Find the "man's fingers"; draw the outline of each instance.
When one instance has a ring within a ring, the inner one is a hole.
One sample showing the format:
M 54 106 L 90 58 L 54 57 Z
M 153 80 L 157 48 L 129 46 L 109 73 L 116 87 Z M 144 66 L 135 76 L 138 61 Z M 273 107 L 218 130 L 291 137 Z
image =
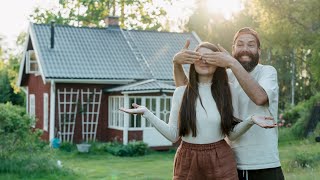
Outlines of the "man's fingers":
M 187 39 L 185 44 L 183 48 L 184 49 L 188 49 L 190 44 L 190 40 L 188 39 Z

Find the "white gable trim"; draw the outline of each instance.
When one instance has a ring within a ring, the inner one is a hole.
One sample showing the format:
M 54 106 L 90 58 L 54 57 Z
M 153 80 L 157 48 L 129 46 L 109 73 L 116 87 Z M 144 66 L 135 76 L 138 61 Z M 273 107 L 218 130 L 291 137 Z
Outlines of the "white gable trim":
M 154 93 L 163 92 L 172 93 L 175 91 L 173 90 L 163 90 L 159 89 L 161 90 L 151 90 L 137 91 L 122 91 L 121 94 L 135 94 L 150 93 Z
M 29 42 L 29 33 L 28 31 L 27 38 L 27 39 L 24 44 L 22 59 L 20 61 L 20 65 L 19 70 L 18 79 L 16 83 L 17 86 L 20 87 L 22 79 L 23 71 L 25 67 L 24 64 L 25 66 L 26 56 L 27 49 Z
M 38 64 L 39 72 L 42 78 L 44 85 L 45 83 L 45 78 L 43 72 L 42 66 L 42 62 L 40 58 L 40 53 L 37 49 L 37 41 L 34 35 L 34 32 L 32 27 L 32 23 L 30 23 L 29 26 L 28 30 L 27 39 L 24 45 L 24 49 L 22 58 L 20 62 L 19 72 L 18 79 L 16 84 L 19 88 L 20 87 L 22 79 L 23 73 L 24 67 L 25 69 L 26 61 L 26 55 L 28 47 L 29 41 L 29 39 L 31 39 L 32 45 L 35 52 L 36 57 L 38 61 Z
M 34 24 L 30 23 L 29 30 L 29 32 L 31 40 L 36 57 L 38 61 L 38 64 L 39 72 L 42 78 L 44 84 L 46 84 L 46 80 L 43 69 L 42 64 L 41 53 L 39 49 L 38 51 L 38 45 L 37 38 L 36 38 L 34 30 L 33 25 Z
M 53 82 L 58 83 L 78 83 L 95 84 L 126 84 L 131 83 L 137 81 L 133 79 L 121 80 L 111 80 L 95 79 L 51 79 L 47 78 L 47 82 L 55 81 Z
M 192 35 L 195 37 L 199 44 L 200 43 L 202 42 L 200 38 L 197 34 L 196 32 L 192 31 Z

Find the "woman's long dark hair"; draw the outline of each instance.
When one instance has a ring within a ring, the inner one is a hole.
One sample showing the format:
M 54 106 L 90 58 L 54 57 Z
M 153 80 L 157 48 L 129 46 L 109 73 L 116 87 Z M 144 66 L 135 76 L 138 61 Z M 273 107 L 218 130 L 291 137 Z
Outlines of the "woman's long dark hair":
M 240 120 L 234 117 L 233 114 L 232 99 L 230 89 L 228 82 L 228 77 L 226 72 L 226 68 L 217 67 L 213 75 L 211 90 L 212 95 L 216 103 L 221 119 L 221 129 L 223 134 L 228 135 L 232 131 L 234 127 Z M 197 136 L 196 117 L 196 101 L 198 97 L 202 106 L 202 102 L 200 97 L 199 97 L 198 85 L 198 73 L 196 72 L 194 64 L 191 63 L 189 73 L 189 81 L 186 87 L 183 97 L 178 119 L 179 135 L 182 136 L 188 135 L 191 130 L 193 138 Z M 220 51 L 215 45 L 207 42 L 203 42 L 197 46 L 196 51 L 201 48 L 206 48 L 211 50 L 215 52 Z

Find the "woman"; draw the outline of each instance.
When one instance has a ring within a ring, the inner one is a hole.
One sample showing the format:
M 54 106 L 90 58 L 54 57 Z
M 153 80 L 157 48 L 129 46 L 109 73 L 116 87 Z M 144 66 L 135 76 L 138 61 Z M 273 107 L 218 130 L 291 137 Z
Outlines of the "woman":
M 175 142 L 181 137 L 182 140 L 175 156 L 174 165 L 174 179 L 238 179 L 236 164 L 233 153 L 231 149 L 224 139 L 227 135 L 228 139 L 234 140 L 245 132 L 254 124 L 267 128 L 275 127 L 275 124 L 268 125 L 267 121 L 273 120 L 273 117 L 255 116 L 248 117 L 246 121 L 240 122 L 240 120 L 234 117 L 231 95 L 225 68 L 217 67 L 206 63 L 201 59 L 190 65 L 189 76 L 189 81 L 187 85 L 176 89 L 173 95 L 171 112 L 168 124 L 158 118 L 145 107 L 133 104 L 134 109 L 128 109 L 120 108 L 121 111 L 133 114 L 141 114 L 153 124 L 156 129 L 170 141 Z M 195 49 L 200 55 L 210 52 L 220 51 L 215 45 L 208 43 L 202 43 Z

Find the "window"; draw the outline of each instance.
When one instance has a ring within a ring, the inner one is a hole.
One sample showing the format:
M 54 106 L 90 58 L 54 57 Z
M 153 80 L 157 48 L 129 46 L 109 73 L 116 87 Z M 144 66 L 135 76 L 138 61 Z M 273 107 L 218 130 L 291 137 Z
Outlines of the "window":
M 160 119 L 166 122 L 167 123 L 168 123 L 170 114 L 171 106 L 171 97 L 165 96 L 161 98 L 160 101 Z
M 124 107 L 124 97 L 120 96 L 113 96 L 109 97 L 109 116 L 108 120 L 109 124 L 109 127 L 116 127 L 120 128 L 124 127 L 124 113 L 120 112 L 119 109 L 120 107 Z
M 156 114 L 157 101 L 156 103 L 157 98 L 155 97 L 146 97 L 145 102 L 146 100 L 145 104 L 145 108 L 146 107 L 154 114 Z M 153 127 L 151 123 L 147 120 L 146 119 L 146 123 L 145 126 L 148 127 Z
M 43 129 L 44 131 L 48 131 L 48 121 L 49 123 L 48 118 L 48 93 L 44 93 L 43 96 L 43 106 L 44 104 L 43 111 L 44 114 L 43 115 Z
M 37 59 L 35 53 L 35 51 L 33 50 L 29 50 L 27 54 L 27 73 L 38 73 L 38 64 Z
M 32 127 L 35 127 L 35 114 L 36 116 L 35 107 L 35 96 L 34 94 L 30 94 L 29 97 L 29 102 L 30 102 L 29 106 L 30 110 L 29 108 L 29 113 L 30 117 L 34 118 L 34 120 L 32 124 Z
M 141 126 L 141 115 L 134 114 L 130 114 L 129 117 L 129 128 L 140 128 Z M 132 103 L 136 103 L 140 105 L 141 105 L 141 97 L 129 97 L 129 107 L 132 108 Z
M 131 108 L 132 108 L 132 103 L 136 103 L 145 106 L 154 114 L 167 123 L 168 123 L 170 114 L 171 105 L 171 101 L 172 97 L 164 95 L 165 96 L 132 96 L 128 97 L 129 99 L 128 105 L 125 106 Z M 119 111 L 120 106 L 121 107 L 125 107 L 124 102 L 124 97 L 122 96 L 110 96 L 109 99 L 109 116 L 108 120 L 109 124 L 109 127 L 114 128 L 123 128 L 124 126 L 124 115 L 125 113 Z M 129 120 L 129 128 L 131 129 L 135 129 L 144 128 L 143 125 L 142 121 L 143 119 L 141 115 L 128 114 Z M 148 127 L 153 127 L 151 123 L 147 120 L 145 122 L 145 127 L 150 128 Z

